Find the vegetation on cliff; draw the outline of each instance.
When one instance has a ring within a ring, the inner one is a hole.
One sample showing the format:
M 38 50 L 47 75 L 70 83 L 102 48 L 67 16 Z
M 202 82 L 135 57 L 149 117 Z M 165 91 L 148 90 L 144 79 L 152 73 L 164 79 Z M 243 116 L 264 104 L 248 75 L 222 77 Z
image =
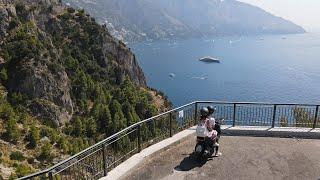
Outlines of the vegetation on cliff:
M 0 135 L 0 174 L 5 178 L 13 178 L 22 176 L 47 166 L 81 150 L 114 133 L 132 124 L 149 117 L 171 106 L 163 97 L 146 87 L 146 81 L 142 72 L 136 61 L 135 57 L 123 43 L 115 40 L 107 31 L 105 27 L 99 25 L 88 15 L 82 10 L 77 10 L 70 8 L 65 8 L 56 0 L 46 1 L 17 1 L 12 0 L 8 1 L 0 1 L 0 63 Z M 163 100 L 161 105 L 154 103 L 158 97 Z

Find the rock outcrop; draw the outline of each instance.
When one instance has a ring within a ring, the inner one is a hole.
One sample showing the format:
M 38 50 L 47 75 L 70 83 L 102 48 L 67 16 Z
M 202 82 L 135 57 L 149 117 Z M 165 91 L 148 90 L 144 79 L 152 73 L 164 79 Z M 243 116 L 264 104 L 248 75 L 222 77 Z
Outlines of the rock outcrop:
M 22 60 L 19 64 L 13 65 L 9 68 L 9 72 L 8 88 L 10 92 L 15 93 L 20 93 L 26 95 L 28 99 L 33 100 L 30 105 L 32 110 L 36 116 L 38 116 L 46 120 L 51 120 L 56 127 L 63 124 L 71 119 L 73 112 L 73 103 L 71 99 L 70 92 L 70 81 L 65 71 L 61 68 L 55 68 L 57 69 L 50 68 L 50 64 L 45 64 L 37 63 L 32 59 L 25 59 L 27 60 Z

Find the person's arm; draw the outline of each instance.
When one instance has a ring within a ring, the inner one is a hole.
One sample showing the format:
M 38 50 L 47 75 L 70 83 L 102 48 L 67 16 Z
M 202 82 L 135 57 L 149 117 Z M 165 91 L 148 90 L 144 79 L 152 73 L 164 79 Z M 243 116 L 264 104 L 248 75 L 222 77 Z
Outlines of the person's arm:
M 213 131 L 212 126 L 209 119 L 207 120 L 206 121 L 206 126 L 208 130 L 208 131 L 212 131 L 212 129 Z

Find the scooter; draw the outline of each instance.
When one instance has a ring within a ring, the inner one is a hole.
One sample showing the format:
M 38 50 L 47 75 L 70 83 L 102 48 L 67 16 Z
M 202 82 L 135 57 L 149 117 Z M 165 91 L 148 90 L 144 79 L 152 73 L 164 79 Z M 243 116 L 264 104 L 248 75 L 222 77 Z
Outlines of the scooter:
M 196 143 L 197 141 L 195 148 L 195 156 L 196 156 L 198 160 L 205 160 L 211 157 L 215 153 L 216 149 L 215 143 L 217 139 L 213 140 L 208 137 L 207 135 L 208 131 L 206 127 L 202 124 L 198 124 L 196 131 L 197 138 Z M 216 126 L 219 126 L 220 129 L 222 122 L 225 120 L 223 119 L 218 119 L 220 120 L 216 120 Z M 217 138 L 219 138 L 218 135 Z
M 215 153 L 215 149 L 213 141 L 210 138 L 206 137 L 197 137 L 197 143 L 195 147 L 195 156 L 196 156 L 198 160 L 202 160 L 210 158 Z

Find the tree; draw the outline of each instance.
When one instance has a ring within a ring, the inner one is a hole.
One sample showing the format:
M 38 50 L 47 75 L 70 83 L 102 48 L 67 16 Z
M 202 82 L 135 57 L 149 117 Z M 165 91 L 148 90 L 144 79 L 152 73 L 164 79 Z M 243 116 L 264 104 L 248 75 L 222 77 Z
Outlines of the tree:
M 91 114 L 93 115 L 94 119 L 96 119 L 98 127 L 98 131 L 101 133 L 107 133 L 107 131 L 111 123 L 112 117 L 111 118 L 111 113 L 108 106 L 104 104 L 102 104 L 96 103 L 93 108 Z
M 60 149 L 64 151 L 62 152 L 67 152 L 68 148 L 67 150 L 68 147 L 67 145 L 67 141 L 65 137 L 65 136 L 61 135 L 57 143 Z
M 34 148 L 37 147 L 38 144 L 40 140 L 40 135 L 39 130 L 33 123 L 32 126 L 30 128 L 28 140 L 29 140 L 29 146 L 30 148 Z
M 73 127 L 73 134 L 78 137 L 82 136 L 83 135 L 84 127 L 82 122 L 80 118 L 78 117 L 77 116 L 74 120 Z
M 39 157 L 40 160 L 49 160 L 49 162 L 52 158 L 51 152 L 52 146 L 49 141 L 46 141 L 41 147 L 41 151 Z
M 128 76 L 126 76 L 124 82 L 122 83 L 121 88 L 124 94 L 124 97 L 128 100 L 130 104 L 136 104 L 137 100 L 137 92 L 136 88 Z
M 12 117 L 10 117 L 9 120 L 7 120 L 5 124 L 6 127 L 6 131 L 5 135 L 9 141 L 16 142 L 17 142 L 17 141 L 20 136 L 20 132 L 17 125 L 17 121 Z
M 97 131 L 97 126 L 96 122 L 93 118 L 89 118 L 88 120 L 87 118 L 86 125 L 86 133 L 87 137 L 94 137 L 96 135 Z
M 135 121 L 132 114 L 133 109 L 131 105 L 127 100 L 124 104 L 123 102 L 122 109 L 123 112 L 125 117 L 126 117 L 127 121 L 127 126 L 131 126 L 129 125 L 134 124 L 134 120 Z
M 117 132 L 125 128 L 127 124 L 127 123 L 121 108 L 121 104 L 116 100 L 113 100 L 111 107 L 109 107 L 113 110 L 111 112 L 113 116 L 112 121 L 112 125 L 111 130 L 112 128 L 113 133 Z

